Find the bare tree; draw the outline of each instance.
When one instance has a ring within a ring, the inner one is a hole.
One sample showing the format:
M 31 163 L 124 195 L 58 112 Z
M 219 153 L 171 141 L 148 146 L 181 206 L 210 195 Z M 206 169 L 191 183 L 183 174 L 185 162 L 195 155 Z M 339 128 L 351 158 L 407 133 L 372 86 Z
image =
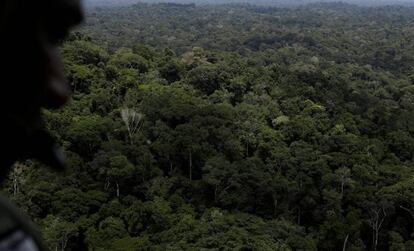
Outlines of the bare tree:
M 140 113 L 132 109 L 126 108 L 125 108 L 121 110 L 121 117 L 128 131 L 128 133 L 130 140 L 131 146 L 133 143 L 133 135 L 141 130 L 141 128 L 143 124 L 143 115 Z
M 369 218 L 368 223 L 372 229 L 372 232 L 373 250 L 376 251 L 377 249 L 378 244 L 379 240 L 379 233 L 382 227 L 384 221 L 387 216 L 387 214 L 384 208 L 382 206 L 381 208 L 371 209 L 370 220 Z
M 344 190 L 345 186 L 352 183 L 351 174 L 351 172 L 349 168 L 343 167 L 344 168 L 340 168 L 335 171 L 336 174 L 339 179 L 340 183 L 340 190 L 341 198 L 343 198 L 344 192 Z
M 13 197 L 14 195 L 15 197 L 18 193 L 20 189 L 21 178 L 23 171 L 26 166 L 20 163 L 16 163 L 13 168 L 13 170 L 11 174 L 12 182 Z

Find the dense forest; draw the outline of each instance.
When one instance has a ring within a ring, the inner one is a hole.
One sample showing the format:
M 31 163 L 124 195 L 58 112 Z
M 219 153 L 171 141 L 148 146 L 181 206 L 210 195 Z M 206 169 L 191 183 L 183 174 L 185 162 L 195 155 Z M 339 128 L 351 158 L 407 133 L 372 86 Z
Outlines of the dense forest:
M 88 10 L 86 23 L 66 40 L 60 49 L 66 63 L 66 73 L 74 92 L 73 101 L 62 110 L 44 110 L 48 128 L 64 147 L 70 167 L 61 174 L 40 167 L 42 164 L 32 161 L 17 163 L 2 189 L 36 222 L 51 250 L 285 250 L 414 250 L 414 7 L 362 7 L 332 2 L 290 9 L 234 5 L 205 6 L 170 4 L 138 4 L 127 7 L 102 7 Z

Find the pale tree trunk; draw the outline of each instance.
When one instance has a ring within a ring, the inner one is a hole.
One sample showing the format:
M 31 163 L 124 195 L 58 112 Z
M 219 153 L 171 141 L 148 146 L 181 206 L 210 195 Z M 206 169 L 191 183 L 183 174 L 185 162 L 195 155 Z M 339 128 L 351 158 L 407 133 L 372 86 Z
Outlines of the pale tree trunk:
M 343 245 L 343 249 L 341 250 L 346 251 L 347 242 L 348 242 L 349 235 L 348 233 L 344 241 Z
M 190 149 L 189 151 L 189 178 L 191 182 L 192 179 L 192 153 Z
M 19 186 L 18 177 L 16 174 L 16 172 L 13 172 L 13 196 L 15 197 L 17 194 L 19 190 Z
M 18 163 L 17 163 L 13 166 L 12 177 L 12 185 L 13 195 L 14 197 L 17 196 L 18 192 L 19 192 L 19 188 L 21 176 L 24 170 L 25 165 Z
M 104 190 L 107 191 L 109 189 L 110 185 L 110 180 L 111 179 L 107 178 L 106 179 L 104 187 Z
M 67 245 L 68 239 L 68 235 L 69 234 L 65 233 L 62 240 L 61 245 L 61 251 L 65 251 Z
M 118 198 L 120 195 L 120 190 L 118 182 L 116 182 L 116 192 Z
M 127 127 L 128 134 L 129 136 L 131 146 L 132 145 L 134 144 L 133 139 L 133 137 L 129 127 Z
M 341 198 L 343 198 L 344 194 L 345 185 L 347 185 L 347 183 L 351 182 L 351 174 L 349 169 L 347 168 L 341 168 L 337 170 L 336 171 L 336 172 L 340 179 L 340 190 Z
M 384 221 L 387 215 L 384 209 L 382 207 L 381 209 L 373 210 L 372 209 L 372 213 L 373 213 L 369 222 L 370 227 L 371 225 L 372 230 L 373 246 L 373 250 L 376 251 L 378 246 L 379 238 L 379 234 L 382 227 Z

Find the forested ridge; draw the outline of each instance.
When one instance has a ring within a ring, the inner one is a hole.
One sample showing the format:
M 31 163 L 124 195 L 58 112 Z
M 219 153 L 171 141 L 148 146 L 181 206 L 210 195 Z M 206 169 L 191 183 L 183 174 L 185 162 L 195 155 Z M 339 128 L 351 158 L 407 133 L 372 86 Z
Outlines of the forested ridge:
M 414 81 L 414 8 L 396 6 L 372 8 L 334 3 L 312 5 L 290 9 L 235 5 L 204 6 L 171 4 L 139 4 L 128 7 L 108 7 L 89 10 L 86 24 L 68 38 L 60 49 L 66 63 L 66 73 L 74 92 L 73 101 L 61 110 L 44 110 L 47 127 L 64 147 L 70 167 L 61 174 L 40 167 L 40 163 L 29 161 L 16 164 L 8 180 L 1 187 L 37 224 L 51 250 L 360 250 L 414 250 Z

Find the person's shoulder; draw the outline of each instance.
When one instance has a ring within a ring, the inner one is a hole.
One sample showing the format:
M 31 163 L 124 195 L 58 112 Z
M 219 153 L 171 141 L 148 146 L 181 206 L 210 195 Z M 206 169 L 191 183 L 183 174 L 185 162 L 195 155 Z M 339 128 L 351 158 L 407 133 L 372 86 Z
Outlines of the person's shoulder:
M 39 233 L 35 229 L 31 222 L 27 217 L 22 214 L 20 210 L 10 203 L 7 199 L 0 195 L 0 251 L 46 251 L 47 249 L 42 242 Z

